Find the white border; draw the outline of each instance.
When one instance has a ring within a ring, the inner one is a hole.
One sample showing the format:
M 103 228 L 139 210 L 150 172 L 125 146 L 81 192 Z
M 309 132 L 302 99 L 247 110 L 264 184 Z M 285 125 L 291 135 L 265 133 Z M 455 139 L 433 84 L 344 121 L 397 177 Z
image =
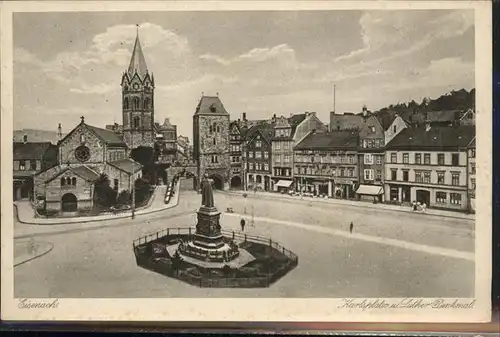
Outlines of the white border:
M 61 320 L 168 321 L 317 321 L 382 322 L 488 322 L 491 317 L 490 303 L 491 285 L 491 170 L 492 66 L 491 3 L 487 1 L 429 1 L 287 1 L 252 1 L 232 2 L 228 1 L 124 2 L 113 1 L 109 2 L 1 2 L 1 122 L 2 127 L 1 172 L 1 232 L 2 236 L 1 273 L 1 311 L 3 320 Z M 17 300 L 13 299 L 13 261 L 12 182 L 12 149 L 13 101 L 13 75 L 12 12 L 98 11 L 173 11 L 196 10 L 204 11 L 219 10 L 306 10 L 396 9 L 475 9 L 476 59 L 476 85 L 477 127 L 480 131 L 477 135 L 477 160 L 476 269 L 475 286 L 476 304 L 473 310 L 442 309 L 438 310 L 420 309 L 378 310 L 337 310 L 340 299 L 295 299 L 291 298 L 275 299 L 168 299 L 60 299 L 58 309 L 19 309 Z

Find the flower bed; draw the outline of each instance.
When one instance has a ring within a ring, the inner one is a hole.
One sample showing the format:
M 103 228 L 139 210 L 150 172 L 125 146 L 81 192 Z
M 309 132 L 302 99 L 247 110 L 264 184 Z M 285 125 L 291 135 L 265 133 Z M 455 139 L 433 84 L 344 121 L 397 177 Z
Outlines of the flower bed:
M 297 256 L 279 244 L 267 238 L 241 234 L 233 232 L 225 232 L 225 240 L 232 241 L 236 237 L 244 240 L 238 245 L 240 249 L 244 249 L 256 259 L 239 268 L 232 268 L 227 265 L 221 268 L 206 268 L 186 262 L 180 255 L 170 256 L 166 250 L 166 246 L 191 239 L 191 233 L 195 233 L 193 228 L 182 228 L 178 229 L 170 229 L 154 233 L 134 241 L 134 251 L 138 266 L 159 273 L 168 277 L 176 278 L 193 285 L 201 287 L 238 287 L 242 288 L 263 287 L 268 287 L 297 266 L 298 262 Z

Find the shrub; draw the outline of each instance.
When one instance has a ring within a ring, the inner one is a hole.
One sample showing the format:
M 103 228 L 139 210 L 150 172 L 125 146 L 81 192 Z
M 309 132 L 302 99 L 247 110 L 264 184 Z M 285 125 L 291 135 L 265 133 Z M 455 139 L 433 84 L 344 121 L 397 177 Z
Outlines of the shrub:
M 126 190 L 122 190 L 118 195 L 116 204 L 119 206 L 130 205 L 131 203 L 131 195 L 130 191 Z

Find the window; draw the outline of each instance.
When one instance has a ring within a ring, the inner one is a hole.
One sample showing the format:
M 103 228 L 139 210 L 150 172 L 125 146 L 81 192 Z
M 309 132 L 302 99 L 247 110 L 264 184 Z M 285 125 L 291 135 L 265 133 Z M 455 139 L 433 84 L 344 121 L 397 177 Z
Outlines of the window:
M 134 104 L 134 108 L 137 109 L 139 109 L 139 99 L 138 97 L 134 97 L 133 100 Z
M 280 164 L 281 163 L 281 159 L 280 156 L 275 156 L 275 162 L 276 164 Z
M 476 165 L 475 163 L 471 163 L 471 174 L 476 174 Z
M 369 126 L 370 131 L 371 133 L 375 133 L 375 126 Z
M 71 183 L 71 179 L 72 178 L 68 177 L 66 179 L 66 185 L 71 185 L 72 181 Z
M 397 127 L 395 124 L 393 127 L 393 132 L 395 133 L 397 131 Z
M 149 109 L 149 98 L 145 98 L 144 103 L 144 109 Z
M 113 185 L 114 190 L 118 190 L 119 181 L 118 179 L 114 179 L 114 187 Z
M 452 172 L 452 185 L 457 186 L 460 184 L 460 173 L 456 172 Z
M 37 170 L 37 164 L 36 160 L 31 160 L 30 163 L 30 170 Z
M 211 159 L 211 163 L 218 163 L 218 156 L 216 155 L 212 155 Z
M 409 181 L 409 171 L 405 170 L 403 172 L 403 181 Z
M 397 154 L 395 153 L 391 153 L 391 163 L 397 163 Z
M 373 170 L 371 169 L 365 169 L 364 172 L 364 180 L 373 180 Z
M 369 164 L 369 165 L 373 164 L 373 155 L 371 154 L 364 154 L 364 164 Z
M 351 165 L 352 164 L 354 163 L 354 159 L 355 159 L 354 155 L 349 155 L 348 157 L 348 161 Z
M 264 159 L 268 159 L 269 155 L 270 154 L 266 151 L 265 153 L 264 151 Z
M 452 166 L 458 166 L 459 164 L 459 154 L 457 153 L 453 153 L 452 156 Z
M 254 165 L 255 164 L 251 163 L 249 165 L 250 169 L 249 167 L 250 170 L 254 170 Z
M 381 181 L 382 179 L 382 172 L 381 170 L 377 170 L 376 173 L 376 179 L 377 181 Z
M 395 180 L 393 181 L 397 180 L 397 170 L 393 169 L 391 171 L 391 180 Z
M 422 183 L 423 181 L 422 172 L 415 172 L 415 182 Z
M 346 169 L 342 168 L 340 170 L 340 175 L 341 177 L 345 176 L 345 170 Z
M 474 191 L 476 188 L 476 180 L 477 179 L 473 178 L 471 180 L 471 187 Z
M 425 155 L 424 153 L 424 164 L 426 165 L 430 165 L 431 162 L 430 157 L 430 153 L 426 153 Z
M 256 141 L 256 145 L 255 146 L 256 148 L 260 148 L 262 146 L 261 141 Z
M 407 153 L 403 153 L 403 162 L 404 164 L 408 164 L 409 162 L 409 154 Z
M 253 158 L 254 157 L 254 153 L 253 152 L 249 152 L 248 155 L 249 158 Z
M 213 145 L 216 145 L 216 138 L 214 138 L 213 141 Z
M 354 169 L 350 168 L 348 170 L 348 175 L 349 177 L 353 177 L 354 175 Z
M 310 158 L 310 162 L 313 163 L 314 163 L 314 156 L 311 156 Z
M 450 193 L 450 203 L 453 205 L 461 205 L 462 201 L 461 198 L 461 194 L 457 193 Z
M 61 186 L 65 186 L 66 184 L 66 180 L 64 177 L 60 179 L 60 182 Z
M 415 164 L 420 164 L 422 163 L 421 159 L 422 161 L 421 155 L 420 153 L 416 153 L 415 156 Z
M 255 152 L 255 158 L 257 159 L 261 159 L 262 157 L 262 152 L 258 151 L 259 152 Z
M 19 170 L 24 171 L 22 170 L 26 170 L 26 161 L 24 160 L 20 160 L 19 163 Z
M 286 154 L 284 156 L 284 163 L 290 163 L 290 155 Z
M 129 101 L 127 97 L 124 99 L 124 109 L 129 109 Z
M 447 199 L 447 193 L 445 192 L 436 192 L 436 203 L 446 203 Z
M 440 184 L 444 184 L 445 182 L 445 172 L 437 172 L 437 183 Z
M 82 134 L 80 136 L 80 142 L 83 143 L 85 142 L 85 136 L 86 135 Z
M 264 170 L 267 171 L 269 170 L 269 166 L 266 162 L 264 165 Z
M 444 154 L 440 153 L 438 155 L 438 165 L 445 165 L 445 158 Z
M 213 128 L 211 124 L 209 127 L 209 133 L 213 133 L 214 129 L 213 131 Z
M 428 183 L 428 185 L 431 181 L 431 172 L 427 171 L 428 172 L 424 172 L 423 182 L 426 183 Z
M 471 157 L 474 158 L 476 157 L 476 149 L 471 149 Z
M 276 149 L 276 150 L 280 150 L 281 148 L 281 144 L 279 141 L 275 143 Z
M 138 116 L 134 116 L 136 117 L 133 117 L 133 128 L 137 129 L 138 127 L 139 129 L 140 122 L 140 118 Z
M 380 155 L 376 156 L 376 163 L 379 165 L 383 164 L 382 163 L 382 156 L 378 156 Z

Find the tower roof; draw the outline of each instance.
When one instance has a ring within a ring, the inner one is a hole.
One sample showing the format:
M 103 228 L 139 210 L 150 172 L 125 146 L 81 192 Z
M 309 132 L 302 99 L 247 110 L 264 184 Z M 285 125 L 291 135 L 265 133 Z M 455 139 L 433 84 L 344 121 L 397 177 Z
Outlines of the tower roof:
M 142 50 L 138 32 L 137 34 L 129 66 L 128 73 L 131 79 L 134 75 L 136 71 L 138 75 L 142 80 L 148 72 L 144 55 Z
M 229 115 L 218 96 L 203 96 L 200 100 L 195 112 L 195 115 Z

